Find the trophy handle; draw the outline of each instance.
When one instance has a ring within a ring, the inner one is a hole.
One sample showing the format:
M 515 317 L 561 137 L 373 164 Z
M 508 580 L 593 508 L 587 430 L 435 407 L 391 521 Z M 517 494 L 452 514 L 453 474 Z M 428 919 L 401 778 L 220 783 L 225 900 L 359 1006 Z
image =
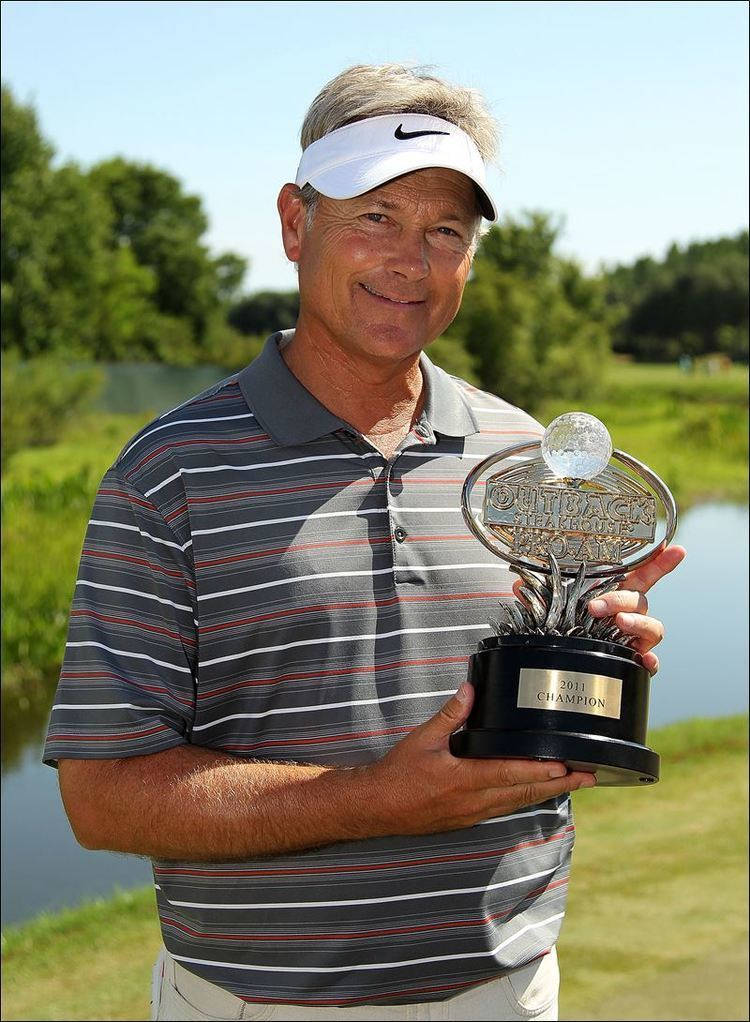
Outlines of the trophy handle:
M 532 571 L 550 574 L 551 570 L 548 564 L 532 562 L 518 556 L 512 557 L 499 548 L 493 535 L 483 524 L 480 513 L 474 513 L 471 504 L 471 496 L 479 477 L 495 465 L 512 457 L 541 449 L 541 441 L 532 441 L 511 446 L 503 451 L 492 454 L 475 466 L 467 475 L 462 488 L 461 507 L 464 519 L 470 531 L 490 552 L 512 565 L 518 564 Z M 660 500 L 666 512 L 665 532 L 663 538 L 647 553 L 626 564 L 587 570 L 585 575 L 591 578 L 608 576 L 624 570 L 629 572 L 654 558 L 674 537 L 677 525 L 677 510 L 673 495 L 660 477 L 640 461 L 625 452 L 615 449 L 610 458 L 621 463 L 647 482 Z M 576 571 L 562 570 L 563 575 L 573 577 Z

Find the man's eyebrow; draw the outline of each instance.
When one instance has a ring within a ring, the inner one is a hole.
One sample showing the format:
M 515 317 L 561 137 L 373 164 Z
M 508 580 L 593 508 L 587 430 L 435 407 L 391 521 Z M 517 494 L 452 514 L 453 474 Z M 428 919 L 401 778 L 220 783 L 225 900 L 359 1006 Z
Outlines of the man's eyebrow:
M 375 205 L 387 210 L 397 210 L 400 208 L 398 205 L 382 199 L 375 199 L 367 200 L 364 195 L 361 199 L 371 205 Z

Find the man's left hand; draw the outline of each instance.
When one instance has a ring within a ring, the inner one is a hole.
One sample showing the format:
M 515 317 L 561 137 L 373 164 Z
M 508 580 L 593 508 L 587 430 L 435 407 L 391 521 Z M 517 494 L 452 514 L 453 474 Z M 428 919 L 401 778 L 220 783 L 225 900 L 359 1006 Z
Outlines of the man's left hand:
M 589 610 L 594 618 L 614 617 L 614 622 L 623 633 L 637 637 L 635 648 L 641 655 L 643 664 L 652 676 L 658 671 L 659 663 L 658 658 L 651 650 L 664 638 L 664 627 L 661 621 L 648 615 L 648 601 L 645 594 L 658 580 L 675 569 L 687 555 L 685 549 L 677 544 L 666 547 L 650 561 L 626 575 L 616 590 L 590 601 Z M 512 587 L 518 598 L 522 582 L 518 579 Z
M 634 648 L 641 654 L 644 667 L 653 675 L 657 672 L 659 665 L 658 657 L 651 651 L 664 637 L 664 627 L 661 621 L 648 615 L 648 601 L 645 594 L 661 578 L 675 569 L 686 556 L 685 548 L 677 545 L 672 545 L 665 548 L 653 559 L 628 574 L 616 590 L 589 602 L 589 612 L 596 618 L 613 616 L 614 622 L 622 632 L 638 638 Z

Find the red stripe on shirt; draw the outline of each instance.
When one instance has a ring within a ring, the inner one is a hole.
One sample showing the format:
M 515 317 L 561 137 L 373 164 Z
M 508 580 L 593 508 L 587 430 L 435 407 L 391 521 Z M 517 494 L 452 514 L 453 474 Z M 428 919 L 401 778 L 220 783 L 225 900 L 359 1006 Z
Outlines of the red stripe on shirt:
M 126 478 L 130 479 L 141 467 L 163 452 L 179 447 L 209 444 L 219 447 L 237 444 L 253 443 L 270 439 L 268 434 L 263 433 L 234 439 L 218 438 L 202 438 L 180 441 L 174 441 L 160 446 L 140 460 L 127 474 Z
M 193 707 L 193 700 L 182 698 L 166 687 L 150 685 L 141 682 L 136 684 L 133 680 L 110 672 L 102 671 L 76 672 L 61 671 L 60 679 L 84 680 L 95 679 L 106 679 L 121 682 L 139 691 L 146 691 L 151 693 L 164 694 L 188 707 Z
M 198 693 L 199 700 L 208 698 L 246 687 L 273 684 L 295 680 L 305 680 L 322 677 L 342 676 L 359 673 L 374 673 L 382 670 L 406 667 L 441 665 L 456 663 L 468 663 L 468 655 L 457 657 L 431 658 L 397 661 L 384 664 L 306 672 L 295 672 L 263 679 L 246 680 L 227 686 Z
M 342 741 L 384 736 L 392 734 L 407 734 L 415 729 L 411 726 L 405 726 L 386 729 L 333 735 L 329 736 L 288 739 L 267 740 L 248 744 L 242 744 L 222 745 L 222 748 L 231 751 L 252 751 L 263 748 L 324 744 Z
M 138 505 L 153 511 L 157 510 L 154 504 L 146 500 L 136 497 L 129 493 L 123 491 L 99 488 L 98 495 L 110 495 L 128 499 L 132 503 L 138 504 Z
M 420 867 L 434 864 L 473 861 L 507 855 L 524 849 L 539 847 L 562 839 L 568 834 L 574 831 L 573 825 L 568 825 L 560 832 L 541 838 L 498 848 L 452 855 L 424 857 L 375 863 L 355 864 L 336 866 L 309 867 L 298 869 L 247 869 L 231 870 L 207 867 L 203 868 L 158 867 L 154 865 L 154 872 L 160 876 L 182 876 L 236 878 L 247 877 L 306 876 L 325 874 L 376 872 L 384 870 Z
M 195 583 L 179 571 L 165 568 L 148 560 L 128 555 L 96 550 L 89 548 L 83 548 L 82 553 L 88 556 L 107 559 L 119 560 L 147 567 L 154 571 L 162 573 L 170 577 L 181 579 L 185 584 L 194 588 Z
M 178 632 L 148 624 L 142 621 L 105 615 L 91 610 L 75 609 L 71 611 L 71 617 L 77 616 L 84 617 L 91 617 L 101 621 L 126 625 L 152 632 L 158 633 L 194 645 L 195 640 Z
M 170 729 L 165 725 L 159 725 L 153 728 L 136 732 L 122 733 L 111 733 L 104 735 L 63 734 L 52 731 L 52 737 L 56 740 L 72 740 L 85 742 L 90 741 L 99 741 L 126 740 L 143 737 Z
M 242 554 L 209 560 L 195 561 L 196 568 L 210 567 L 252 559 L 304 550 L 334 547 L 359 546 L 369 546 L 391 542 L 391 536 L 370 539 L 369 538 L 319 542 L 303 544 L 291 544 L 287 546 L 268 548 Z
M 309 605 L 304 607 L 296 607 L 226 622 L 214 625 L 200 627 L 200 635 L 230 628 L 309 613 L 366 608 L 377 608 L 388 607 L 404 603 L 445 602 L 466 599 L 502 598 L 512 596 L 512 590 L 503 592 L 471 593 L 400 596 L 391 597 L 381 600 Z
M 446 929 L 465 928 L 487 925 L 516 911 L 518 907 L 514 907 L 468 920 L 448 920 L 434 923 L 360 931 L 321 933 L 253 934 L 244 934 L 196 930 L 166 915 L 160 915 L 160 921 L 196 938 L 235 941 L 277 942 L 333 940 L 345 941 L 393 936 Z M 528 892 L 525 900 L 536 897 L 545 892 L 569 885 L 566 877 Z

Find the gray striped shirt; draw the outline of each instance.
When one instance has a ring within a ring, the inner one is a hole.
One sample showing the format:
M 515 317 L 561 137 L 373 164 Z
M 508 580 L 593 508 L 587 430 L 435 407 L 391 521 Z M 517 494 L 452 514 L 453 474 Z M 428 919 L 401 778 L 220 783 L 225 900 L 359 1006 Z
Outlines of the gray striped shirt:
M 293 333 L 274 334 L 251 366 L 149 424 L 128 444 L 102 482 L 84 540 L 66 651 L 43 757 L 50 764 L 64 757 L 111 758 L 150 754 L 188 742 L 249 758 L 348 766 L 372 761 L 436 711 L 466 676 L 466 664 L 500 602 L 512 598 L 509 571 L 470 535 L 459 512 L 462 481 L 479 459 L 500 448 L 541 435 L 541 426 L 515 407 L 448 376 L 422 356 L 427 398 L 421 418 L 389 462 L 355 429 L 324 408 L 289 372 L 278 349 Z M 250 1002 L 342 1005 L 440 1000 L 526 963 L 553 947 L 563 916 L 573 834 L 568 796 L 475 826 L 445 833 L 343 842 L 305 852 L 230 862 L 153 861 L 157 900 L 165 945 L 182 965 Z

